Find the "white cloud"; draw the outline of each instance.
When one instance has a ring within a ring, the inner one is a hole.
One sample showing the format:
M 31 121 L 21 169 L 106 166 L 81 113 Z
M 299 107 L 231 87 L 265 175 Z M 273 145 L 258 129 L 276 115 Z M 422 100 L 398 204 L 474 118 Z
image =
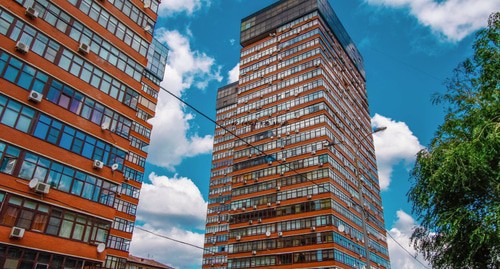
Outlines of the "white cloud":
M 213 141 L 212 135 L 201 136 L 194 132 L 192 122 L 194 115 L 184 112 L 184 105 L 164 91 L 160 91 L 155 118 L 149 120 L 153 125 L 148 161 L 156 165 L 162 166 L 172 170 L 185 158 L 211 152 Z M 180 98 L 187 89 L 195 89 L 204 90 L 208 83 L 215 81 L 223 81 L 220 72 L 221 67 L 216 64 L 214 59 L 204 53 L 192 50 L 188 38 L 177 31 L 168 31 L 164 29 L 159 29 L 157 39 L 167 44 L 170 50 L 169 55 L 169 60 L 165 69 L 164 79 L 160 85 Z
M 238 81 L 239 78 L 240 68 L 239 62 L 236 66 L 231 69 L 228 73 L 228 83 L 232 83 Z
M 148 222 L 140 228 L 197 246 L 203 247 L 204 234 L 191 231 L 197 229 L 204 230 L 207 204 L 204 200 L 200 191 L 190 179 L 181 177 L 170 178 L 152 173 L 149 177 L 152 184 L 143 183 L 137 215 L 137 223 Z M 155 235 L 146 232 L 135 228 L 130 252 L 138 256 L 151 258 L 177 268 L 187 268 L 194 265 L 201 265 L 202 251 L 198 249 Z
M 143 257 L 148 257 L 162 263 L 178 269 L 189 268 L 201 268 L 202 256 L 203 250 L 183 244 L 158 236 L 159 235 L 175 239 L 180 239 L 184 242 L 194 245 L 202 247 L 204 239 L 204 234 L 201 234 L 170 227 L 156 228 L 147 225 L 140 227 L 156 234 L 156 235 L 143 231 L 137 228 L 134 230 L 131 248 L 131 253 L 136 256 Z
M 486 26 L 488 17 L 493 11 L 500 9 L 500 0 L 447 0 L 441 1 L 431 0 L 364 0 L 372 5 L 380 5 L 388 7 L 401 8 L 408 8 L 411 14 L 416 17 L 421 24 L 430 28 L 435 32 L 443 36 L 448 40 L 454 42 L 459 41 L 468 35 L 481 28 Z
M 178 13 L 182 13 L 184 12 L 189 15 L 193 14 L 196 11 L 200 9 L 205 5 L 210 7 L 211 1 L 209 0 L 162 0 L 160 4 L 159 10 L 159 14 L 163 16 L 169 16 Z
M 180 177 L 169 178 L 165 176 L 158 176 L 152 172 L 149 177 L 152 184 L 143 183 L 137 216 L 139 220 L 147 221 L 147 223 L 156 227 L 169 226 L 185 227 L 189 226 L 204 230 L 204 224 L 207 206 L 198 187 L 189 179 L 184 177 Z
M 388 245 L 391 264 L 391 268 L 406 269 L 416 269 L 431 268 L 431 266 L 425 261 L 421 255 L 415 256 L 417 252 L 411 245 L 410 239 L 413 229 L 416 225 L 415 220 L 409 215 L 400 209 L 397 213 L 398 218 L 389 232 L 390 234 L 401 246 L 400 246 L 390 238 L 388 238 Z M 403 247 L 410 252 L 412 256 L 409 255 L 402 247 Z M 418 261 L 422 262 L 425 266 L 421 265 Z
M 371 119 L 373 127 L 380 127 L 384 126 L 388 128 L 383 132 L 373 134 L 376 153 L 380 185 L 381 189 L 384 190 L 389 187 L 391 180 L 391 175 L 393 170 L 393 166 L 403 161 L 408 165 L 412 163 L 415 159 L 417 152 L 423 148 L 418 139 L 404 122 L 397 122 L 389 118 L 377 114 Z

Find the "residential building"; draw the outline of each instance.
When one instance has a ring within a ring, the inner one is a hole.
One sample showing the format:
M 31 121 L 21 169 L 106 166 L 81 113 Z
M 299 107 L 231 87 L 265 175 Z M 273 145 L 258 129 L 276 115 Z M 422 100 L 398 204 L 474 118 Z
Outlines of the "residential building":
M 127 265 L 126 269 L 173 269 L 173 267 L 168 266 L 156 261 L 152 259 L 143 258 L 130 255 L 128 259 Z
M 327 0 L 281 0 L 241 20 L 241 52 L 239 81 L 218 89 L 216 105 L 216 127 L 215 131 L 203 260 L 203 268 L 390 268 L 383 214 L 367 97 L 365 72 L 362 57 Z
M 70 0 L 64 1 L 42 0 L 7 0 L 0 3 L 0 268 L 16 269 L 75 268 L 125 268 L 127 262 L 152 126 L 147 121 L 154 113 L 168 51 L 152 37 L 159 5 L 158 0 Z

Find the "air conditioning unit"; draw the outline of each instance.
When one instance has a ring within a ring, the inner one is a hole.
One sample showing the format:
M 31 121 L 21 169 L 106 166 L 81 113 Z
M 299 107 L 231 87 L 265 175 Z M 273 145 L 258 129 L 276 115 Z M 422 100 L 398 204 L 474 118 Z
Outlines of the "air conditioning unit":
M 48 269 L 49 267 L 49 265 L 48 264 L 38 263 L 37 262 L 36 267 L 38 269 Z
M 279 201 L 278 199 L 276 202 L 277 205 L 280 205 L 281 203 L 280 199 Z
M 40 103 L 42 101 L 43 97 L 43 95 L 42 94 L 32 90 L 32 91 L 29 92 L 28 100 L 29 100 L 35 103 Z
M 312 226 L 314 227 L 311 227 L 311 231 L 316 231 L 316 227 Z
M 109 122 L 105 122 L 101 124 L 101 130 L 104 131 L 109 130 L 110 124 Z
M 119 164 L 118 163 L 114 163 L 113 165 L 112 163 L 111 169 L 112 171 L 116 171 L 119 167 Z
M 25 12 L 25 15 L 30 18 L 33 19 L 37 18 L 39 13 L 38 13 L 37 9 L 36 11 L 33 7 L 28 7 Z
M 48 194 L 50 189 L 50 185 L 42 182 L 39 182 L 36 186 L 35 188 L 35 192 L 43 194 Z
M 252 225 L 253 224 L 253 220 L 249 220 L 249 224 Z
M 96 169 L 102 169 L 104 165 L 104 163 L 102 161 L 98 160 L 94 160 L 93 164 L 93 168 Z
M 257 253 L 256 249 L 255 251 L 254 249 L 252 252 L 252 255 L 256 255 Z
M 241 236 L 239 235 L 237 236 L 236 237 L 237 242 L 238 241 L 241 240 Z
M 257 209 L 258 207 L 259 206 L 255 205 L 254 204 L 253 209 Z
M 283 236 L 283 232 L 278 232 L 278 236 L 281 237 Z
M 310 199 L 308 200 L 312 199 L 312 195 L 307 195 L 307 199 Z
M 11 232 L 9 238 L 19 238 L 17 239 L 23 238 L 25 230 L 24 228 L 16 227 L 12 227 Z
M 261 217 L 260 219 L 259 217 L 258 222 L 261 223 L 262 221 Z
M 29 52 L 29 48 L 28 45 L 20 41 L 18 41 L 15 46 L 16 50 L 24 54 L 28 53 Z
M 88 54 L 90 52 L 90 48 L 89 44 L 85 43 L 81 42 L 78 48 L 78 51 L 82 53 L 83 54 Z
M 149 2 L 145 2 L 144 4 L 144 8 L 146 9 L 150 8 L 150 3 Z
M 267 202 L 267 206 L 270 207 L 273 205 L 269 202 L 268 204 Z

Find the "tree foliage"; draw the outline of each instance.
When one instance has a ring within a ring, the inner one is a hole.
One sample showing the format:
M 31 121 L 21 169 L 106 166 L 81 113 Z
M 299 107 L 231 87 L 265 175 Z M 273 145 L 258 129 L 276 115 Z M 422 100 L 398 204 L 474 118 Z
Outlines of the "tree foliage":
M 412 186 L 408 194 L 408 199 L 413 205 L 413 211 L 421 222 L 421 226 L 415 228 L 412 235 L 413 244 L 435 268 L 500 268 L 500 140 L 500 54 L 499 50 L 500 40 L 500 13 L 491 14 L 488 24 L 488 28 L 478 32 L 474 46 L 474 56 L 460 64 L 446 84 L 446 92 L 434 98 L 435 103 L 443 105 L 446 109 L 445 121 L 438 129 L 428 149 L 418 152 L 415 166 L 412 171 Z

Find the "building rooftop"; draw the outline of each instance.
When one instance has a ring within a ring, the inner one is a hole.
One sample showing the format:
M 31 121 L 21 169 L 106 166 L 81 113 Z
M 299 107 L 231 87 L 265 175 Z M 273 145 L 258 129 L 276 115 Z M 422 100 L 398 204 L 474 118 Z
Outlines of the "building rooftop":
M 128 262 L 130 263 L 134 263 L 152 267 L 156 268 L 165 269 L 174 269 L 174 268 L 163 264 L 154 260 L 150 259 L 143 258 L 134 256 L 133 255 L 129 255 Z
M 334 35 L 335 35 L 345 51 L 363 77 L 365 79 L 365 73 L 363 59 L 357 48 L 333 9 L 327 0 L 281 0 L 246 17 L 241 20 L 240 45 L 246 46 L 266 37 L 277 28 L 287 23 L 305 15 L 317 11 L 321 15 Z

